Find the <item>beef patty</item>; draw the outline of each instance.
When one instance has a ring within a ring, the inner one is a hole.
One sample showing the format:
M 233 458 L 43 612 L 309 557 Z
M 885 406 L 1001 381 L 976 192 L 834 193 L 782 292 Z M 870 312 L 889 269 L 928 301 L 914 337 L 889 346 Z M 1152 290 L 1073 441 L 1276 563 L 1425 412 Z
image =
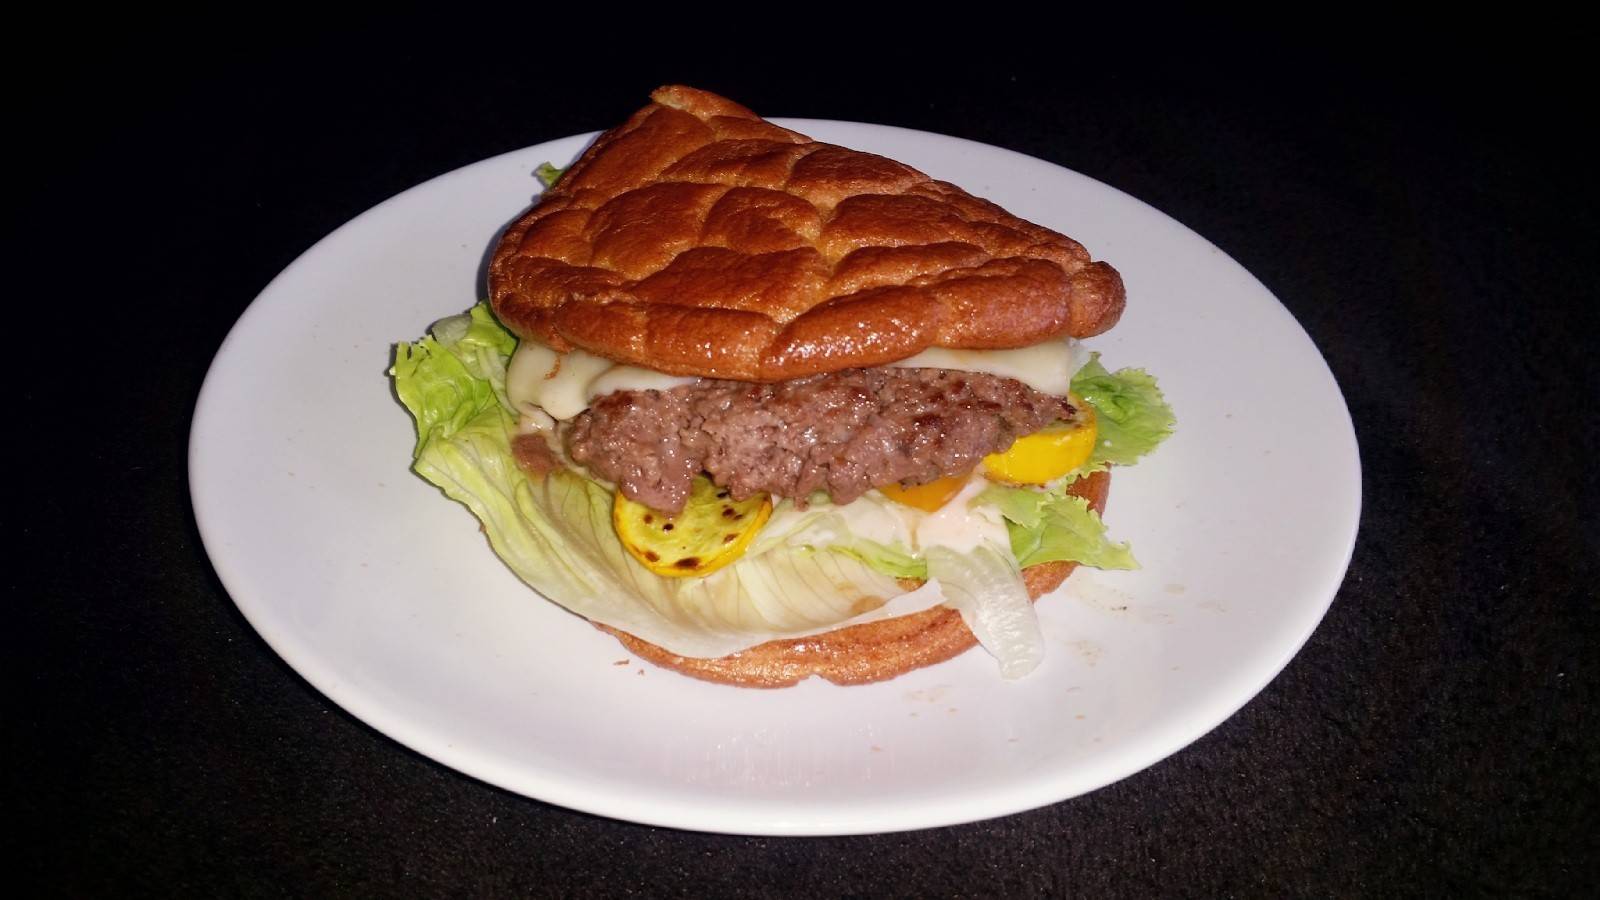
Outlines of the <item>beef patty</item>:
M 1066 399 L 1038 392 L 1013 379 L 953 370 L 890 368 L 852 369 L 775 383 L 706 380 L 665 391 L 621 391 L 602 397 L 571 423 L 569 455 L 601 477 L 616 483 L 626 497 L 666 513 L 682 511 L 694 476 L 703 471 L 739 499 L 761 491 L 802 501 L 814 491 L 825 491 L 838 503 L 847 503 L 870 489 L 891 483 L 918 484 L 969 471 L 987 454 L 1006 450 L 1016 439 L 1058 420 L 1071 420 L 1077 412 Z

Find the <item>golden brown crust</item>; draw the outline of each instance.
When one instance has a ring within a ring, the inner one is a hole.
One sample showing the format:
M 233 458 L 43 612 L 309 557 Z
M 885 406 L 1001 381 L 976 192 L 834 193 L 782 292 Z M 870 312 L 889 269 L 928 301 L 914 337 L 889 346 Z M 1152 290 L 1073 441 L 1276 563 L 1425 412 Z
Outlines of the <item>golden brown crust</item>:
M 814 675 L 839 684 L 858 684 L 889 679 L 911 670 L 947 660 L 973 647 L 977 641 L 955 610 L 941 606 L 910 615 L 851 627 L 804 638 L 776 640 L 724 657 L 707 659 L 682 657 L 627 633 L 602 625 L 596 626 L 616 636 L 633 653 L 656 664 L 701 679 L 748 687 L 787 687 Z M 1057 588 L 1076 567 L 1076 563 L 1054 562 L 1032 566 L 1022 572 L 1030 597 L 1035 599 Z M 1109 488 L 1109 472 L 1102 472 L 1077 480 L 1068 492 L 1087 499 L 1096 512 L 1103 512 Z
M 508 227 L 489 264 L 489 288 L 495 311 L 514 332 L 563 351 L 575 346 L 612 359 L 682 375 L 773 381 L 903 359 L 929 347 L 984 349 L 1026 346 L 1062 334 L 1086 338 L 1116 323 L 1126 300 L 1121 278 L 1110 265 L 1094 261 L 1079 243 L 890 159 L 819 142 L 767 122 L 735 103 L 696 89 L 669 85 L 651 94 L 654 102 L 600 137 L 538 204 Z

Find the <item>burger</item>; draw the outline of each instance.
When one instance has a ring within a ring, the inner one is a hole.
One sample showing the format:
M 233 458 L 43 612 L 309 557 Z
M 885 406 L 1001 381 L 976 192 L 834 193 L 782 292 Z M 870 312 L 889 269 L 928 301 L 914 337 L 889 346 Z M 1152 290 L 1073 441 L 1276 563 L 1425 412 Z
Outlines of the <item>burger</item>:
M 395 348 L 395 391 L 417 421 L 413 470 L 474 512 L 498 557 L 537 592 L 616 636 L 633 654 L 692 676 L 743 686 L 782 687 L 815 675 L 843 685 L 882 680 L 983 645 L 1009 679 L 1037 666 L 1045 646 L 1031 601 L 1057 588 L 1075 567 L 1133 568 L 1129 547 L 1109 540 L 1103 520 L 1112 466 L 1130 465 L 1172 431 L 1173 417 L 1151 376 L 1136 368 L 1110 372 L 1079 342 L 1113 327 L 1126 305 L 1122 277 L 1071 239 L 888 158 L 812 140 L 709 92 L 669 85 L 623 124 L 604 133 L 565 171 L 543 170 L 549 189 L 499 237 L 488 264 L 488 301 Z

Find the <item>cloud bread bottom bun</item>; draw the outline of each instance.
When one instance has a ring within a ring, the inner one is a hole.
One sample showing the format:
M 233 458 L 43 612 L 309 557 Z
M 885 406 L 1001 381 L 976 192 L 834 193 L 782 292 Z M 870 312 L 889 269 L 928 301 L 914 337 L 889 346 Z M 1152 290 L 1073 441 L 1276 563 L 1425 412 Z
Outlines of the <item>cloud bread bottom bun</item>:
M 745 687 L 789 687 L 813 675 L 841 685 L 861 684 L 890 679 L 909 671 L 950 659 L 974 646 L 977 641 L 956 610 L 941 606 L 918 613 L 799 638 L 771 641 L 718 659 L 683 657 L 629 634 L 601 624 L 596 626 L 616 636 L 629 651 L 657 665 L 705 680 Z M 1022 574 L 1030 597 L 1036 599 L 1060 586 L 1078 564 L 1070 562 L 1050 562 L 1027 567 Z M 1066 492 L 1085 499 L 1097 514 L 1103 513 L 1109 489 L 1110 472 L 1099 472 L 1074 481 Z M 914 589 L 918 582 L 904 582 L 903 587 Z

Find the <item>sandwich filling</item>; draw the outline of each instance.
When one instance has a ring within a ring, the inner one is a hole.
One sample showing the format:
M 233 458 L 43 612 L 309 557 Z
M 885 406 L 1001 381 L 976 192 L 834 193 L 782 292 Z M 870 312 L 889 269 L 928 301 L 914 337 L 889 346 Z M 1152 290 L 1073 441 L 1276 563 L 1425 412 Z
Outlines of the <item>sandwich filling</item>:
M 592 377 L 572 396 L 579 409 L 530 408 L 516 372 L 517 341 L 484 305 L 435 325 L 430 336 L 397 346 L 392 373 L 397 394 L 416 420 L 415 472 L 473 510 L 496 553 L 525 582 L 571 611 L 685 657 L 719 657 L 761 644 L 901 616 L 942 603 L 956 609 L 1008 678 L 1022 675 L 1038 663 L 1044 645 L 1019 571 L 1035 565 L 1065 560 L 1105 569 L 1136 566 L 1127 545 L 1111 541 L 1097 513 L 1066 489 L 1078 476 L 1137 461 L 1170 433 L 1174 419 L 1150 375 L 1132 368 L 1114 372 L 1059 352 L 1045 354 L 1071 369 L 1067 390 L 1045 391 L 1014 377 L 942 367 L 852 369 L 769 384 L 699 379 L 615 382 L 608 392 L 591 396 Z M 730 547 L 719 567 L 697 565 L 695 577 L 667 577 L 639 560 L 636 525 L 676 536 L 698 521 L 713 548 Z M 994 483 L 997 456 L 1016 456 L 1019 446 L 1060 447 L 1058 430 L 1088 417 L 1095 443 L 1074 469 Z M 932 479 L 954 482 L 954 491 L 929 505 L 908 504 L 904 486 Z M 583 358 L 571 354 L 538 367 L 542 377 L 582 368 Z M 690 497 L 676 530 L 667 533 L 660 512 L 682 504 Z M 925 587 L 906 593 L 905 579 L 925 580 Z M 724 486 L 703 490 L 708 478 Z

